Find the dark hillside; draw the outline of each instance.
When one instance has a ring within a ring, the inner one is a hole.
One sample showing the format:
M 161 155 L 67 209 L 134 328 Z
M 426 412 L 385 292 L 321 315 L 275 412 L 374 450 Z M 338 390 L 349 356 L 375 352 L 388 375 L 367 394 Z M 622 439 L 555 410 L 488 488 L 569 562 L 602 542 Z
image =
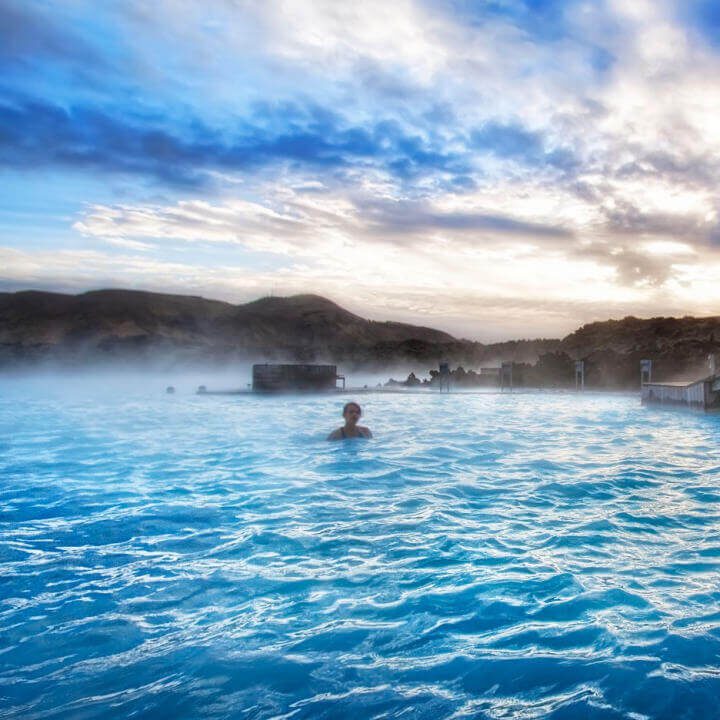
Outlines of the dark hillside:
M 632 317 L 588 324 L 562 339 L 519 340 L 485 344 L 455 338 L 439 330 L 404 323 L 369 321 L 322 297 L 311 294 L 282 297 L 267 297 L 239 305 L 196 297 L 127 290 L 101 290 L 75 295 L 30 291 L 0 294 L 0 366 L 13 367 L 48 361 L 73 366 L 102 362 L 155 362 L 161 365 L 221 363 L 262 359 L 293 361 L 337 361 L 351 367 L 413 364 L 421 372 L 443 359 L 472 371 L 511 360 L 520 366 L 517 371 L 531 383 L 559 386 L 572 382 L 572 361 L 585 358 L 587 383 L 591 387 L 635 387 L 638 383 L 640 358 L 653 358 L 656 379 L 699 377 L 705 371 L 707 354 L 720 352 L 720 317 L 653 318 L 645 320 Z

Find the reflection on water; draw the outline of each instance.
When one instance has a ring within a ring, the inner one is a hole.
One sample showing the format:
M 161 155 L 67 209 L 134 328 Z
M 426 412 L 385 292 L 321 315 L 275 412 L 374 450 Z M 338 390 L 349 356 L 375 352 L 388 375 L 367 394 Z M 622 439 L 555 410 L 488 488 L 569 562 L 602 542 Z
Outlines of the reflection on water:
M 720 417 L 644 410 L 636 398 L 617 396 L 529 395 L 367 396 L 361 399 L 374 442 L 326 443 L 323 437 L 340 422 L 341 397 L 196 397 L 186 388 L 167 396 L 161 381 L 155 389 L 98 387 L 79 393 L 23 380 L 0 386 L 0 697 L 0 718 L 460 718 L 707 718 L 720 692 Z

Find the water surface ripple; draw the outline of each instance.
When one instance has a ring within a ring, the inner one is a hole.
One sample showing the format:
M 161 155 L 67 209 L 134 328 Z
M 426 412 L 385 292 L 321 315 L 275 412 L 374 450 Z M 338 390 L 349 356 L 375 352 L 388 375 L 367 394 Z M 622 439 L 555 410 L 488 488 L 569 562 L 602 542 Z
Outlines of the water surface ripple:
M 720 684 L 720 417 L 642 409 L 636 397 L 558 394 L 368 396 L 362 399 L 375 441 L 330 444 L 322 438 L 339 422 L 338 397 L 199 397 L 131 387 L 70 393 L 38 383 L 3 382 L 0 409 L 0 718 L 297 718 L 716 718 Z

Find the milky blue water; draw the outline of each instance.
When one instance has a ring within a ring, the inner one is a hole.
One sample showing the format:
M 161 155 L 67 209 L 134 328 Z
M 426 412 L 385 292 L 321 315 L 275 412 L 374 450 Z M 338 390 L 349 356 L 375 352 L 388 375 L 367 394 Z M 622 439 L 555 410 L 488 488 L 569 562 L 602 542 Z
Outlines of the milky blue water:
M 0 718 L 432 718 L 717 718 L 720 679 L 720 417 L 642 409 L 636 397 L 562 394 L 365 396 L 361 399 L 376 440 L 328 444 L 323 437 L 339 423 L 339 397 L 197 397 L 188 386 L 167 397 L 162 384 L 96 383 L 90 388 L 46 380 L 0 381 Z

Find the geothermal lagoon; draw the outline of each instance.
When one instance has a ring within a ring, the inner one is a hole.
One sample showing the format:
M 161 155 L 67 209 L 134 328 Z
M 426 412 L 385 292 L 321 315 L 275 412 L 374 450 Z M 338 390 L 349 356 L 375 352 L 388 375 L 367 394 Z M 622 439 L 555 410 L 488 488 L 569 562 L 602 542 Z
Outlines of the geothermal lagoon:
M 644 409 L 635 395 L 554 393 L 370 394 L 358 397 L 375 440 L 327 444 L 325 435 L 341 423 L 340 408 L 348 396 L 196 396 L 189 382 L 168 396 L 163 382 L 15 379 L 0 384 L 0 717 L 39 720 L 78 718 L 466 718 L 707 718 L 720 694 L 720 416 Z

